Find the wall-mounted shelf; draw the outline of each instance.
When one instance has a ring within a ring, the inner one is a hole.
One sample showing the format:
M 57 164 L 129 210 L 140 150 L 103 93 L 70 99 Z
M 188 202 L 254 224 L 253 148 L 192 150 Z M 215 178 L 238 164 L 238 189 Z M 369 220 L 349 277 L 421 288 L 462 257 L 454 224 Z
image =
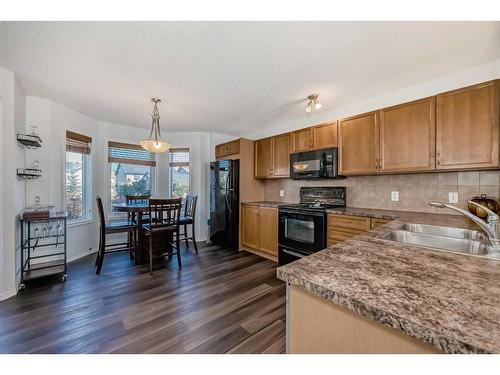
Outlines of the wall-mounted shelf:
M 42 146 L 42 142 L 41 138 L 37 135 L 33 134 L 17 134 L 17 141 L 23 145 L 27 148 L 32 149 L 37 149 L 41 147 Z
M 42 175 L 42 170 L 38 169 L 32 169 L 18 168 L 17 171 L 17 178 L 21 180 L 36 179 L 40 178 Z

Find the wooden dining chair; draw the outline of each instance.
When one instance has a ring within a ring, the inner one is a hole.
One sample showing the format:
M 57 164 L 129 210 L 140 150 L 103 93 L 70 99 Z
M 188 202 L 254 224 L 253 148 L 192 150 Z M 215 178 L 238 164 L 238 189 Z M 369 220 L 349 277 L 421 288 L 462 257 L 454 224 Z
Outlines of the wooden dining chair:
M 106 238 L 108 234 L 127 233 L 135 239 L 137 227 L 134 223 L 128 220 L 127 221 L 123 221 L 107 223 L 106 221 L 101 197 L 97 196 L 96 198 L 100 224 L 99 246 L 95 264 L 96 266 L 96 274 L 99 275 L 102 268 L 105 253 L 109 253 L 121 251 L 127 251 L 131 252 L 134 251 L 134 246 L 127 241 L 126 243 L 108 244 L 106 242 Z M 110 250 L 106 251 L 107 247 Z
M 151 199 L 149 201 L 149 222 L 143 225 L 144 234 L 148 237 L 148 245 L 150 269 L 150 274 L 153 274 L 153 245 L 155 238 L 158 240 L 162 239 L 166 242 L 160 243 L 160 249 L 163 250 L 160 254 L 156 254 L 156 258 L 164 258 L 162 257 L 177 255 L 178 266 L 181 270 L 182 264 L 180 250 L 180 235 L 179 230 L 182 200 L 181 198 L 171 199 Z M 168 245 L 166 250 L 164 245 Z M 173 243 L 175 235 L 175 244 Z
M 195 235 L 195 219 L 197 200 L 198 196 L 187 195 L 186 197 L 180 221 L 180 225 L 183 230 L 180 235 L 181 240 L 185 241 L 186 248 L 189 248 L 189 239 L 193 242 L 196 254 L 198 252 Z M 192 226 L 191 227 L 191 235 L 189 235 L 188 229 L 188 225 Z
M 151 195 L 126 195 L 126 203 L 127 205 L 138 204 L 148 204 L 149 198 L 150 200 Z M 138 224 L 135 212 L 129 212 L 127 216 L 128 216 L 128 220 L 136 224 L 137 225 Z M 128 237 L 129 245 L 132 246 L 132 243 L 133 239 L 131 234 L 130 233 Z M 142 219 L 144 222 L 150 220 L 147 216 L 143 214 Z

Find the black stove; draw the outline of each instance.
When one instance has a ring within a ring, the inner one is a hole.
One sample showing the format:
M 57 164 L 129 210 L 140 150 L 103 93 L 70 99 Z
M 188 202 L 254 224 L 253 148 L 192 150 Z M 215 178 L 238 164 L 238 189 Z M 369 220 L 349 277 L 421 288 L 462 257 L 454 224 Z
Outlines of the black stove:
M 279 244 L 278 261 L 280 265 L 286 264 L 326 248 L 327 238 L 327 220 L 326 209 L 333 207 L 346 207 L 346 187 L 302 187 L 300 190 L 300 204 L 285 205 L 279 206 L 279 225 L 278 236 Z
M 313 210 L 326 210 L 327 208 L 340 207 L 346 207 L 346 187 L 300 187 L 300 203 L 279 206 L 280 209 Z

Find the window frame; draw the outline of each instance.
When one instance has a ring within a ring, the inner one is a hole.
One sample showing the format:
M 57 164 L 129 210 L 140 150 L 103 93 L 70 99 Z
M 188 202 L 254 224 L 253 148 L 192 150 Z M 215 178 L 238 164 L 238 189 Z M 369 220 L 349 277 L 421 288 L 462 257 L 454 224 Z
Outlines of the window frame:
M 173 199 L 172 192 L 172 185 L 173 181 L 172 174 L 172 168 L 176 166 L 171 166 L 170 156 L 172 152 L 179 152 L 183 151 L 188 153 L 188 159 L 187 166 L 189 169 L 189 176 L 188 183 L 189 185 L 188 190 L 188 194 L 192 194 L 192 175 L 191 156 L 191 152 L 189 147 L 174 147 L 176 148 L 171 148 L 168 152 L 168 188 L 168 196 Z M 181 166 L 183 165 L 179 165 L 177 166 Z
M 66 150 L 66 143 L 65 141 L 64 152 L 64 177 L 63 182 L 64 186 L 63 205 L 65 211 L 67 212 L 66 200 L 67 188 L 67 163 L 68 159 L 67 154 L 70 152 L 82 155 L 82 218 L 70 219 L 68 217 L 67 223 L 69 227 L 86 223 L 93 221 L 92 187 L 92 148 L 90 143 L 90 153 L 87 154 L 74 151 L 70 151 Z
M 108 201 L 107 204 L 104 205 L 107 219 L 112 220 L 120 220 L 128 216 L 126 212 L 113 211 L 113 204 L 111 196 L 112 187 L 111 178 L 113 174 L 112 167 L 112 163 L 120 163 L 117 161 L 109 161 L 109 150 L 110 144 L 113 145 L 133 146 L 137 147 L 138 145 L 123 142 L 110 139 L 107 139 L 106 142 L 107 150 L 104 155 L 105 161 L 108 165 L 107 169 L 105 169 L 107 172 L 107 193 L 105 196 Z M 150 168 L 150 186 L 151 184 L 150 192 L 153 197 L 156 192 L 157 188 L 156 183 L 156 170 L 158 166 L 157 160 L 155 160 L 155 165 L 143 165 L 139 163 L 134 163 L 132 162 L 123 164 L 141 165 Z

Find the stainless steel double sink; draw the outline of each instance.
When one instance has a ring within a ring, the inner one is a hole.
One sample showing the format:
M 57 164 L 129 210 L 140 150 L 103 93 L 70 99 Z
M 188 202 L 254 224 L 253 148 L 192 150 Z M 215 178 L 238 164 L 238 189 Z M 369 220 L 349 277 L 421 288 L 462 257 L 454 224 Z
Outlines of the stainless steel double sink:
M 490 258 L 499 259 L 497 254 L 493 254 L 492 249 L 489 245 L 486 237 L 482 232 L 475 230 L 420 224 L 407 223 L 398 228 L 377 237 L 381 239 L 403 243 L 440 250 L 455 252 L 463 254 L 484 256 Z

